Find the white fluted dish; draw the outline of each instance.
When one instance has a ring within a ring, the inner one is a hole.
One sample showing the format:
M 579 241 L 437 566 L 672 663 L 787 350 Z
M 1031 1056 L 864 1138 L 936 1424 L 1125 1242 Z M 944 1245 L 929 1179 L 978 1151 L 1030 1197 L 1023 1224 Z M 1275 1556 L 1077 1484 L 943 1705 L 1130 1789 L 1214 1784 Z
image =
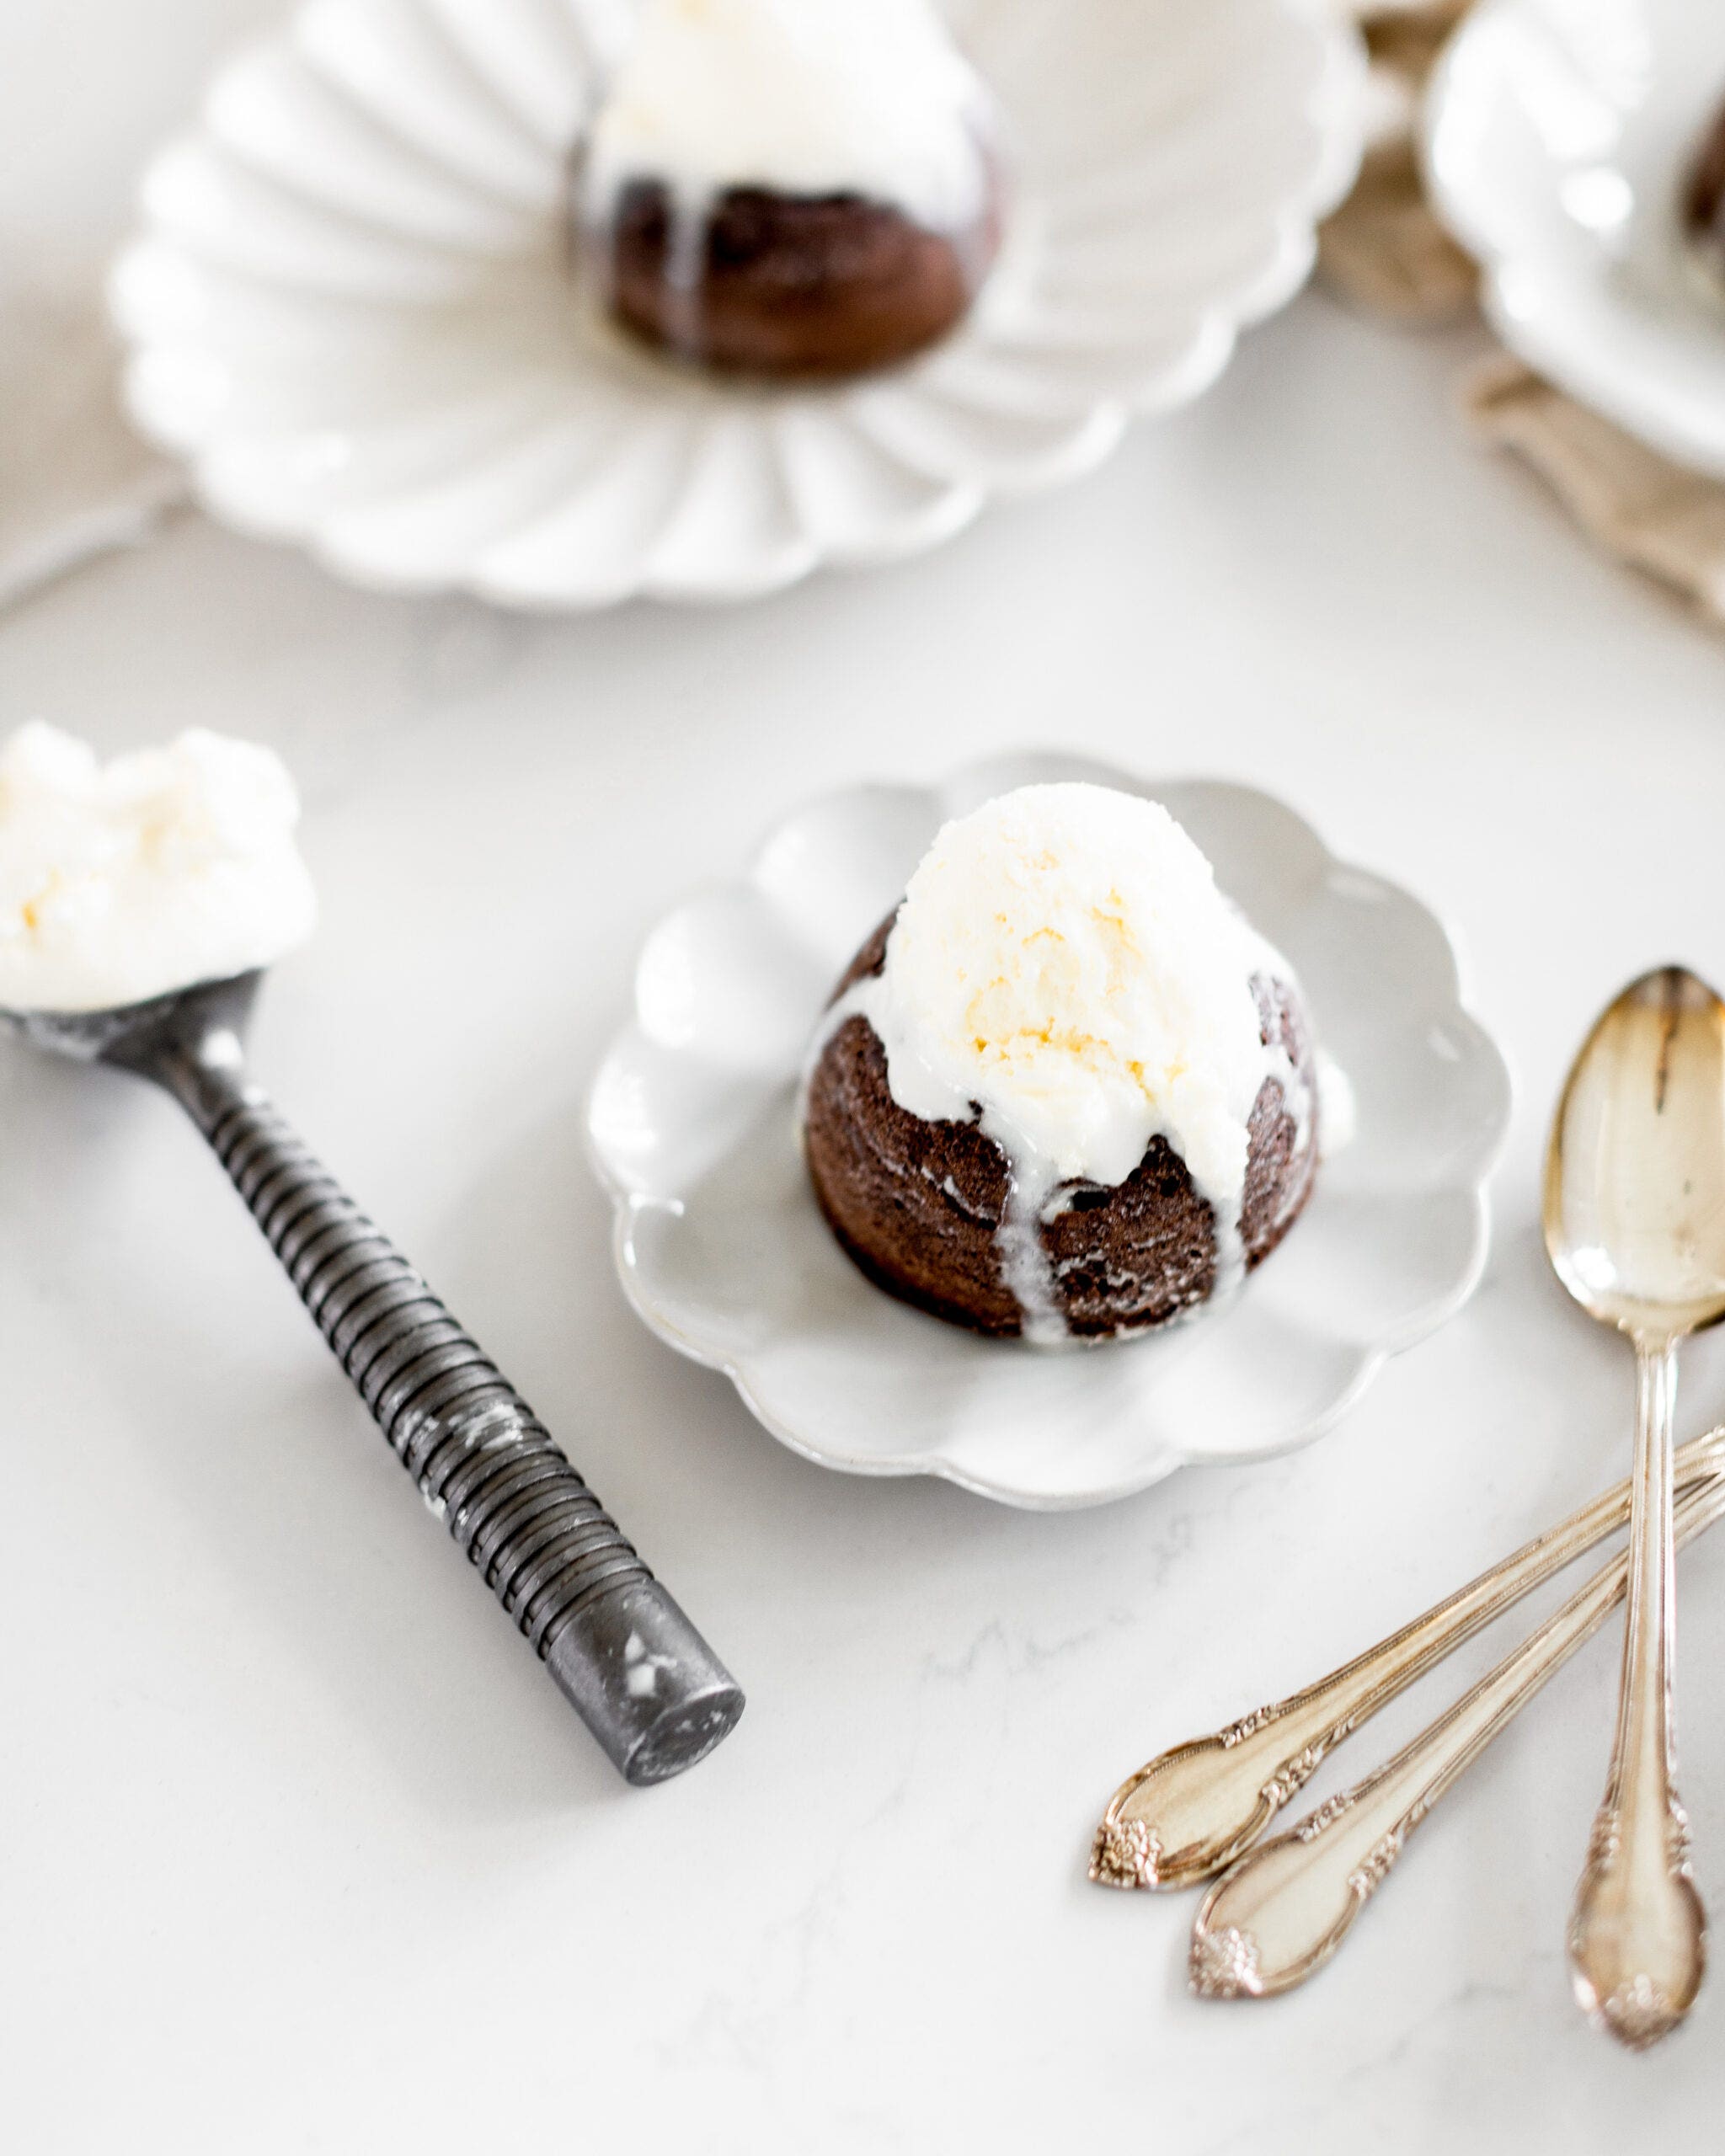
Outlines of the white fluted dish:
M 1291 809 L 1239 785 L 1185 780 L 1151 786 L 1124 772 L 1058 755 L 1001 759 L 964 770 L 942 787 L 858 787 L 813 803 L 775 830 L 745 876 L 700 894 L 660 924 L 642 953 L 633 1022 L 610 1049 L 590 1097 L 590 1145 L 615 1201 L 615 1261 L 631 1303 L 660 1338 L 728 1375 L 766 1428 L 812 1460 L 853 1473 L 938 1475 L 990 1497 L 1033 1508 L 1075 1508 L 1126 1496 L 1188 1463 L 1246 1460 L 1288 1450 L 1316 1436 L 1358 1398 L 1385 1358 L 1427 1335 L 1462 1305 L 1480 1278 L 1488 1241 L 1486 1182 L 1508 1128 L 1511 1092 L 1503 1058 L 1464 1005 L 1450 940 L 1425 906 L 1383 878 L 1337 862 Z M 977 1337 L 900 1304 L 864 1279 L 833 1241 L 812 1197 L 793 1122 L 796 1081 L 822 1007 L 850 958 L 894 904 L 941 821 L 1014 786 L 1076 776 L 1151 795 L 1164 803 L 1214 861 L 1220 882 L 1297 968 L 1321 1042 L 1344 1068 L 1358 1099 L 1358 1133 L 1322 1169 L 1306 1214 L 1230 1304 L 1159 1336 L 1054 1353 Z
M 655 360 L 608 327 L 576 289 L 563 215 L 568 163 L 628 11 L 628 0 L 312 0 L 285 31 L 217 75 L 195 130 L 157 157 L 142 187 L 143 229 L 114 268 L 111 308 L 128 345 L 126 401 L 143 433 L 188 460 L 204 505 L 248 532 L 303 543 L 335 572 L 378 587 L 465 590 L 510 606 L 589 609 L 643 593 L 665 599 L 738 600 L 788 584 L 820 565 L 901 558 L 955 534 L 992 499 L 1074 478 L 1108 455 L 1132 413 L 1163 411 L 1194 398 L 1224 367 L 1240 328 L 1287 301 L 1310 269 L 1316 221 L 1347 186 L 1359 155 L 1359 43 L 1300 0 L 953 0 L 959 30 L 1008 115 L 1018 187 L 1007 247 L 975 311 L 937 350 L 895 372 L 819 391 L 732 385 Z
M 1484 266 L 1483 305 L 1504 343 L 1547 379 L 1672 460 L 1699 472 L 1725 477 L 1725 285 L 1698 270 L 1684 236 L 1680 205 L 1687 170 L 1725 96 L 1725 8 L 1690 0 L 1481 0 L 1458 30 L 1434 77 L 1426 112 L 1424 155 L 1432 197 L 1446 225 Z

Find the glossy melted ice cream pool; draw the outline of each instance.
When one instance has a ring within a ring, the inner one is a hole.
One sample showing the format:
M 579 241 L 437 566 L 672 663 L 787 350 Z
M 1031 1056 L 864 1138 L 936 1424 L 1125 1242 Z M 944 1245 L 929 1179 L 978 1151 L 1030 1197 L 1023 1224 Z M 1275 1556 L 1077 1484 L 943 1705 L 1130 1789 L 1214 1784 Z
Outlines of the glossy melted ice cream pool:
M 85 744 L 41 722 L 31 722 L 0 747 L 0 1010 L 69 1011 L 115 1008 L 270 963 L 308 937 L 316 915 L 312 881 L 294 844 L 298 803 L 286 769 L 270 750 L 202 730 L 188 731 L 169 745 L 126 753 L 104 765 Z
M 913 876 L 887 937 L 879 969 L 852 981 L 828 1013 L 810 1059 L 811 1073 L 847 1019 L 864 1017 L 883 1048 L 892 1102 L 927 1125 L 974 1125 L 1003 1153 L 1010 1174 L 997 1238 L 1000 1273 L 1019 1303 L 1023 1336 L 1044 1343 L 1065 1337 L 1044 1228 L 1078 1187 L 1120 1187 L 1140 1169 L 1154 1139 L 1165 1139 L 1214 1217 L 1214 1298 L 1235 1286 L 1247 1262 L 1241 1227 L 1255 1136 L 1262 1142 L 1266 1085 L 1279 1089 L 1291 1210 L 1303 1203 L 1315 1155 L 1316 1083 L 1302 1014 L 1294 1032 L 1267 1015 L 1270 989 L 1298 1011 L 1294 969 L 1222 894 L 1204 854 L 1162 806 L 1142 798 L 1086 783 L 1030 787 L 995 799 L 943 828 Z

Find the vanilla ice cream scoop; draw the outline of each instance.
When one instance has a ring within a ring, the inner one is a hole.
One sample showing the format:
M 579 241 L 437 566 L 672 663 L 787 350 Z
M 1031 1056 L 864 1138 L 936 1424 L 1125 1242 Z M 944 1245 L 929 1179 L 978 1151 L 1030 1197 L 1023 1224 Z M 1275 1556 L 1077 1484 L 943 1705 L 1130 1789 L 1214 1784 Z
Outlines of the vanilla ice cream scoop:
M 683 197 L 703 197 L 731 185 L 770 187 L 809 196 L 851 192 L 900 203 L 931 227 L 953 228 L 976 214 L 987 180 L 975 131 L 985 96 L 930 0 L 644 0 L 635 35 L 611 86 L 586 147 L 584 184 L 595 208 L 628 179 L 649 173 L 673 184 Z
M 1074 783 L 1024 787 L 944 826 L 907 888 L 871 1015 L 885 1047 L 893 1097 L 924 1120 L 965 1115 L 973 1102 L 996 1141 L 1046 1163 L 1055 1177 L 1118 1185 L 1135 1169 L 1152 1135 L 1166 1135 L 1206 1195 L 1236 1205 L 1247 1168 L 1249 1120 L 1268 1065 L 1252 976 L 1290 972 L 1222 895 L 1203 852 L 1159 803 L 1097 786 Z
M 294 843 L 298 804 L 286 768 L 268 749 L 195 729 L 167 746 L 129 752 L 104 765 L 88 746 L 44 723 L 31 722 L 0 747 L 0 1009 L 71 1012 L 116 1007 L 267 965 L 310 934 L 316 912 L 312 882 Z

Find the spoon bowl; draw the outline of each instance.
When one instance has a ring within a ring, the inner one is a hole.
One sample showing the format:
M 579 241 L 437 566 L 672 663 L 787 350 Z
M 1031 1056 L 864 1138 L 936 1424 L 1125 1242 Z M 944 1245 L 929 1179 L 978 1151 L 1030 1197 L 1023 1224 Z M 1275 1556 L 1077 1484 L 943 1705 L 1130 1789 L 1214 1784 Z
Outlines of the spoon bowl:
M 1706 1916 L 1689 1871 L 1687 1822 L 1674 1787 L 1672 1442 L 1679 1342 L 1725 1317 L 1725 1006 L 1706 983 L 1682 968 L 1668 965 L 1633 981 L 1600 1017 L 1581 1049 L 1562 1094 L 1551 1137 L 1543 1192 L 1546 1246 L 1561 1282 L 1588 1314 L 1629 1337 L 1637 1356 L 1637 1402 L 1626 1631 L 1618 1719 L 1609 1779 L 1580 1881 L 1567 1940 L 1573 1986 L 1582 2007 L 1626 2045 L 1642 2049 L 1665 2035 L 1688 2013 L 1706 1970 Z
M 1725 1319 L 1725 1006 L 1706 984 L 1681 968 L 1668 966 L 1637 979 L 1601 1014 L 1570 1073 L 1557 1112 L 1546 1171 L 1544 1218 L 1548 1254 L 1562 1283 L 1588 1313 L 1636 1338 L 1681 1338 Z

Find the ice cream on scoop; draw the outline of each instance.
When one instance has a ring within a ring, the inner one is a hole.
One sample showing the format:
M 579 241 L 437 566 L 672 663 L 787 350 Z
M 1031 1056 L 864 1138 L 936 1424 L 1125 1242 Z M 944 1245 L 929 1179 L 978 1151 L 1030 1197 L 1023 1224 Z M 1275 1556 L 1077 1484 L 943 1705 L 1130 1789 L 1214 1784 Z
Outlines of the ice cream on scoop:
M 0 1009 L 68 1012 L 116 1007 L 267 964 L 307 937 L 315 921 L 313 887 L 293 840 L 298 811 L 294 787 L 281 761 L 268 749 L 195 729 L 165 747 L 132 751 L 103 765 L 88 745 L 42 722 L 31 722 L 0 746 Z

